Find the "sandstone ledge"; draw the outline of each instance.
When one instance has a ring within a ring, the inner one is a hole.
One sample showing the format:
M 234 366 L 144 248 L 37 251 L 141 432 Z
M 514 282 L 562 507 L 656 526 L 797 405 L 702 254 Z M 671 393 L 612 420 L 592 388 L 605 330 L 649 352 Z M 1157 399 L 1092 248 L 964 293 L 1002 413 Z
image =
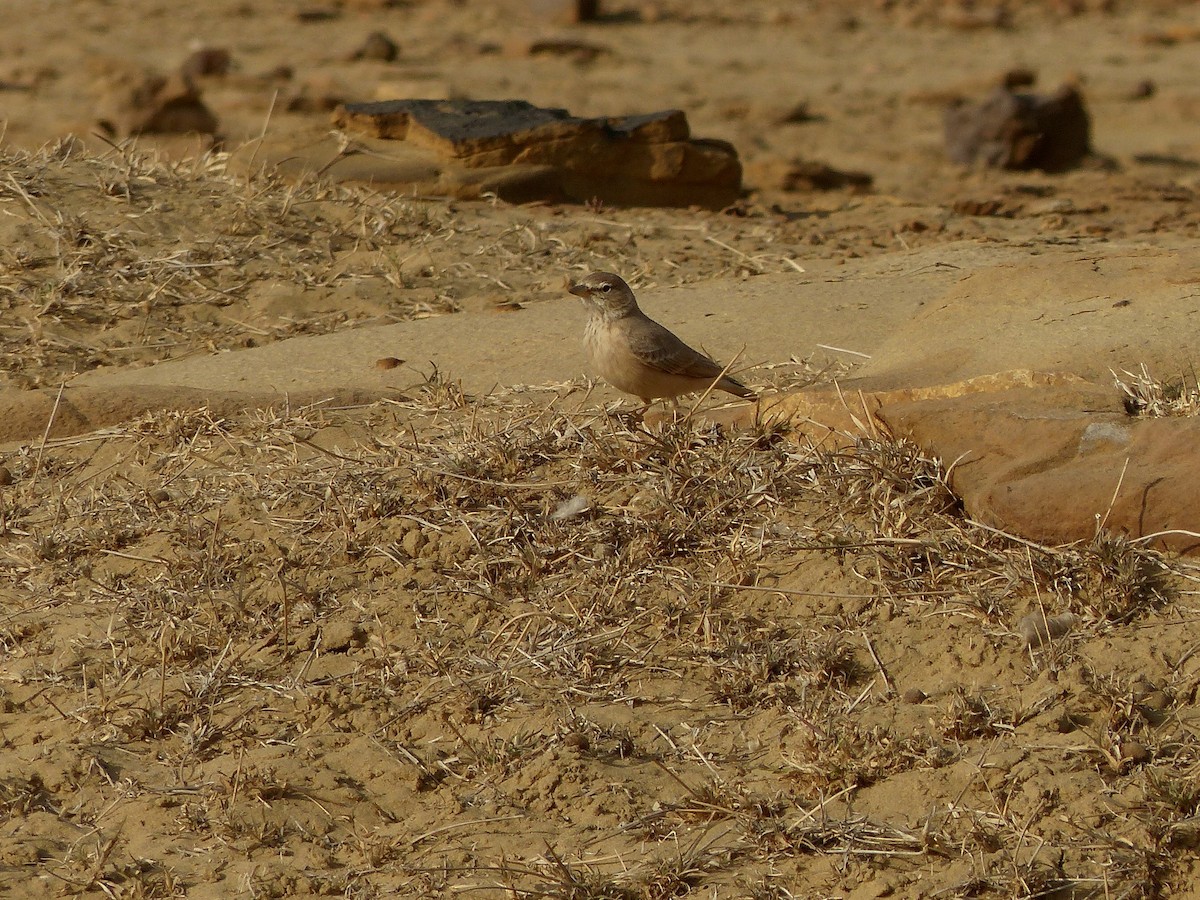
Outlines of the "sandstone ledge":
M 501 193 L 516 181 L 525 195 L 541 191 L 545 200 L 599 201 L 617 206 L 699 206 L 719 209 L 740 197 L 742 168 L 734 148 L 723 141 L 692 139 L 685 114 L 677 109 L 629 117 L 577 118 L 562 109 L 540 108 L 521 101 L 393 100 L 340 106 L 334 114 L 334 125 L 351 133 L 384 142 L 403 142 L 410 150 L 423 151 L 445 172 L 460 172 L 457 178 L 443 178 L 443 186 L 455 195 L 454 182 L 494 181 Z

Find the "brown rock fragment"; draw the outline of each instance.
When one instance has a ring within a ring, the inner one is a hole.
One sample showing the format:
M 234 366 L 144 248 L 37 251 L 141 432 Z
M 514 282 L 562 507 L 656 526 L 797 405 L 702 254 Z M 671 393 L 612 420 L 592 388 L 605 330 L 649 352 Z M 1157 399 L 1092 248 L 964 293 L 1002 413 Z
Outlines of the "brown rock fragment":
M 347 92 L 333 77 L 315 77 L 296 87 L 284 101 L 283 106 L 289 112 L 298 112 L 307 113 L 332 111 L 347 100 Z
M 594 21 L 600 17 L 600 5 L 599 0 L 531 0 L 531 11 L 540 18 L 548 20 L 556 24 L 575 24 Z
M 109 82 L 108 89 L 99 105 L 98 125 L 111 135 L 125 137 L 147 133 L 189 133 L 214 134 L 218 126 L 217 119 L 203 102 L 193 81 L 181 72 L 168 77 L 147 72 L 128 71 L 117 75 Z
M 350 56 L 350 60 L 375 60 L 389 62 L 396 60 L 399 54 L 399 45 L 386 33 L 382 31 L 374 31 L 367 36 L 362 44 Z
M 1005 200 L 998 198 L 991 198 L 986 200 L 964 199 L 956 200 L 951 205 L 951 209 L 957 214 L 967 216 L 995 216 L 1010 217 L 1014 214 L 1014 210 L 1009 208 Z
M 205 47 L 195 51 L 187 57 L 180 67 L 180 72 L 185 79 L 194 79 L 208 77 L 220 77 L 225 75 L 229 72 L 232 61 L 231 53 L 226 48 Z
M 412 147 L 430 151 L 458 168 L 455 180 L 493 184 L 513 194 L 526 194 L 528 199 L 589 201 L 594 198 L 613 205 L 698 205 L 721 209 L 736 200 L 741 190 L 741 166 L 733 146 L 721 141 L 692 139 L 685 115 L 677 109 L 637 116 L 578 119 L 562 109 L 539 108 L 522 101 L 475 101 L 395 100 L 386 102 L 342 105 L 333 118 L 338 127 L 383 139 L 404 141 Z M 487 170 L 474 176 L 469 170 Z
M 972 3 L 961 3 L 957 4 L 948 4 L 941 9 L 939 17 L 942 24 L 961 30 L 973 30 L 1011 27 L 1011 14 L 1005 5 L 978 6 Z
M 1149 749 L 1139 742 L 1133 741 L 1127 741 L 1121 745 L 1120 752 L 1121 761 L 1132 766 L 1142 765 L 1148 762 L 1152 759 L 1152 754 Z
M 518 39 L 505 46 L 506 55 L 518 57 L 556 56 L 569 58 L 577 62 L 589 62 L 609 52 L 608 48 L 584 41 L 566 38 L 542 38 L 533 40 L 525 39 Z
M 869 190 L 873 183 L 873 176 L 866 172 L 841 170 L 822 162 L 806 160 L 766 160 L 748 166 L 748 176 L 757 187 L 796 192 L 823 191 L 845 189 L 861 192 Z
M 960 103 L 951 107 L 943 114 L 946 155 L 956 163 L 1006 169 L 1040 169 L 1050 172 L 1059 172 L 1078 166 L 1090 152 L 1090 120 L 1081 94 L 1074 86 L 1068 85 L 1049 95 L 1017 93 L 1001 86 L 978 104 Z

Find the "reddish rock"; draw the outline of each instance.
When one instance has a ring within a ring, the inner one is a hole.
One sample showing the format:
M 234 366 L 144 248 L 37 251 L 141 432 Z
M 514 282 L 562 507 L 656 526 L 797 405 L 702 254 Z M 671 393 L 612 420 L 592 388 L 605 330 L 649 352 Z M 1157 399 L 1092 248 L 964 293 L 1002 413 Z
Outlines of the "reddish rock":
M 1134 539 L 1159 534 L 1148 545 L 1188 552 L 1200 550 L 1200 538 L 1178 532 L 1200 533 L 1200 433 L 1200 418 L 1131 418 L 1123 411 L 1121 396 L 1115 388 L 1084 384 L 1032 387 L 909 402 L 884 402 L 877 415 L 895 434 L 908 437 L 951 467 L 951 485 L 973 519 L 1041 543 L 1054 544 L 1093 540 L 1099 528 Z

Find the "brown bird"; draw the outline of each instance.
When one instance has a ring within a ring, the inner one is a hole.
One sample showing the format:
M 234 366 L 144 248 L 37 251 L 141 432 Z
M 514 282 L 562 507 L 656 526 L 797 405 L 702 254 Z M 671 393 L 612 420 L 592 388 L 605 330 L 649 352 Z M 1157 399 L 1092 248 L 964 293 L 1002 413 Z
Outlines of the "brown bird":
M 570 293 L 580 297 L 589 313 L 584 338 L 585 351 L 590 364 L 599 375 L 619 390 L 638 397 L 648 406 L 655 399 L 676 397 L 682 394 L 705 391 L 713 387 L 746 399 L 756 399 L 756 393 L 723 371 L 722 366 L 686 344 L 668 329 L 646 316 L 639 307 L 632 291 L 623 279 L 613 273 L 595 272 L 569 288 Z

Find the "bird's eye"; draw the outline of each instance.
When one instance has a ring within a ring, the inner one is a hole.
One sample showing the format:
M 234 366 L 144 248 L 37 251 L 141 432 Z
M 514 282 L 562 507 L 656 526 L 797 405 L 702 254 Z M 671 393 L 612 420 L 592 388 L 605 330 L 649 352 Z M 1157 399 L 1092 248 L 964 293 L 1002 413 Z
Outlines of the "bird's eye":
M 603 284 L 600 286 L 600 290 L 605 293 L 610 292 L 612 286 L 609 284 Z

